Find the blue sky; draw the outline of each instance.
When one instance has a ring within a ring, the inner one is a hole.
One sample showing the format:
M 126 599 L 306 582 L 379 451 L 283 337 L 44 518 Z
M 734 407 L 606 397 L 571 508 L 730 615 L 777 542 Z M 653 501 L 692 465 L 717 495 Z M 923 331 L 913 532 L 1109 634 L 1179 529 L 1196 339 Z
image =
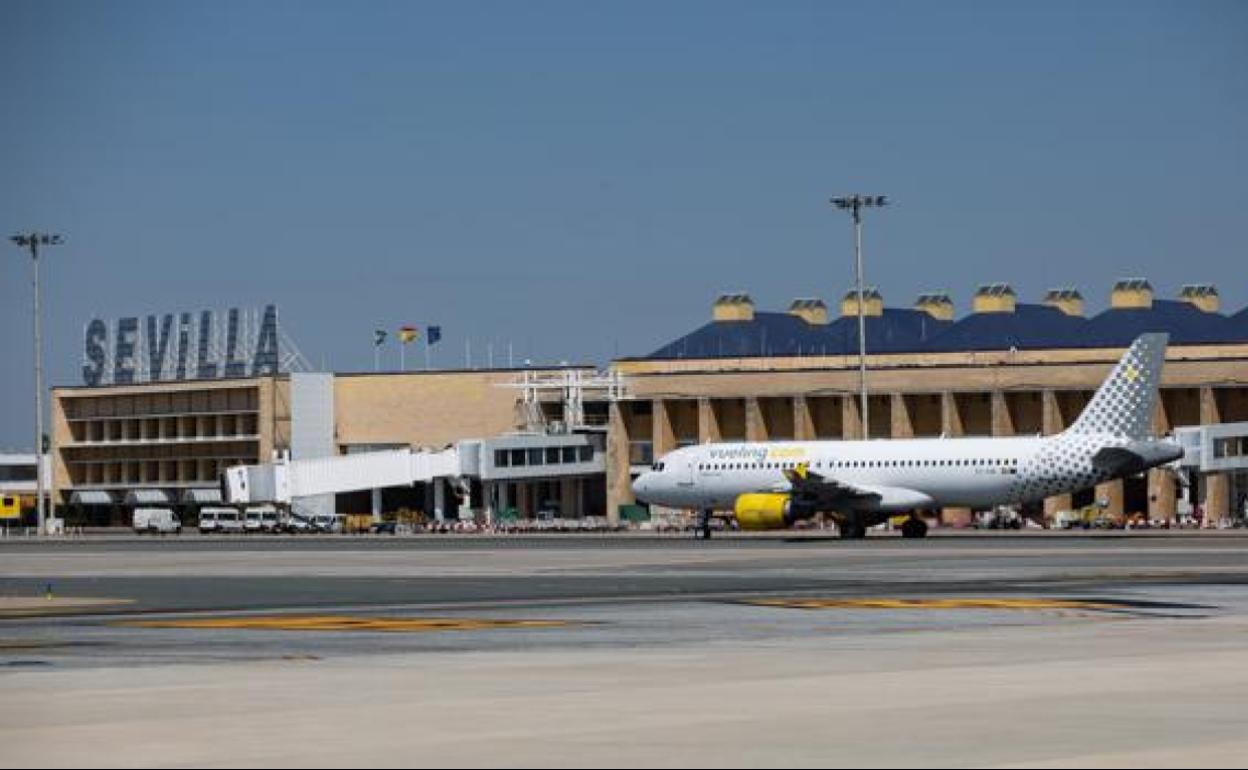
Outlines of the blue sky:
M 435 321 L 445 332 L 435 362 L 462 366 L 468 337 L 479 365 L 490 341 L 499 364 L 510 341 L 518 358 L 598 362 L 645 353 L 704 322 L 717 291 L 747 290 L 763 308 L 780 308 L 795 296 L 839 297 L 852 278 L 850 225 L 826 206 L 828 195 L 857 190 L 890 194 L 897 204 L 871 218 L 867 234 L 868 276 L 891 304 L 908 305 L 918 292 L 947 288 L 964 312 L 976 283 L 1007 280 L 1032 301 L 1053 285 L 1077 284 L 1097 310 L 1117 276 L 1146 275 L 1164 296 L 1190 281 L 1215 281 L 1228 308 L 1247 305 L 1245 230 L 1248 193 L 1248 4 L 1231 2 L 857 3 L 530 3 L 9 2 L 0 5 L 0 227 L 5 234 L 33 227 L 60 230 L 70 239 L 45 261 L 49 381 L 77 383 L 83 323 L 90 317 L 278 303 L 285 326 L 312 360 L 342 371 L 372 368 L 371 329 Z M 30 445 L 29 264 L 6 242 L 0 272 L 5 371 L 0 387 L 0 446 Z

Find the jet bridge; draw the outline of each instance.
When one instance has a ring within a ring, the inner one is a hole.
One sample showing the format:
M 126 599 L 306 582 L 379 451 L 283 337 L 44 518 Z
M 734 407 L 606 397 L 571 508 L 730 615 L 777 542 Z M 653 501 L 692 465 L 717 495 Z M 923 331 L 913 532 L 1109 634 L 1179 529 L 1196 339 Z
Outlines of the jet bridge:
M 271 503 L 287 505 L 300 498 L 416 484 L 442 478 L 457 482 L 473 470 L 462 467 L 460 447 L 456 446 L 438 451 L 404 449 L 295 460 L 284 456 L 274 463 L 234 466 L 226 469 L 221 476 L 222 498 L 227 504 L 244 505 Z

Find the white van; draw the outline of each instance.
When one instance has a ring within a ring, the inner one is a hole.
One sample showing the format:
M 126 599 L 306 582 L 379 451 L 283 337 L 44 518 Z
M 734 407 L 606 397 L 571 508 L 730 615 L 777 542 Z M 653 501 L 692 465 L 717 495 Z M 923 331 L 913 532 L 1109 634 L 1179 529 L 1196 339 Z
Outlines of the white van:
M 243 531 L 243 523 L 241 514 L 237 509 L 231 508 L 216 508 L 211 510 L 215 511 L 216 527 L 215 531 L 222 534 L 235 534 Z
M 230 522 L 238 523 L 238 513 L 237 509 L 226 507 L 205 507 L 200 510 L 199 521 L 199 530 L 201 534 L 207 534 L 230 531 Z
M 134 509 L 133 518 L 133 528 L 136 533 L 167 534 L 178 534 L 181 530 L 181 523 L 177 515 L 170 508 L 151 508 L 143 507 Z
M 280 531 L 281 519 L 279 514 L 275 509 L 261 511 L 261 530 L 268 533 L 274 533 Z
M 271 506 L 257 506 L 246 509 L 243 525 L 243 530 L 248 533 L 265 532 L 277 532 L 280 517 L 275 507 Z

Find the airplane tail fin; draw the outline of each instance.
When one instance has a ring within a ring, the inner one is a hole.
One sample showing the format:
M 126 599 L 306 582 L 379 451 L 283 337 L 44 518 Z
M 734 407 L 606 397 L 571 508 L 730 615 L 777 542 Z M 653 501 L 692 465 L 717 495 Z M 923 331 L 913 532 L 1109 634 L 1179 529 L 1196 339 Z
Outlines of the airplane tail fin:
M 1152 436 L 1152 422 L 1158 396 L 1158 389 L 1169 335 L 1162 333 L 1148 333 L 1137 337 L 1067 432 L 1078 434 L 1109 434 L 1134 439 L 1144 439 Z

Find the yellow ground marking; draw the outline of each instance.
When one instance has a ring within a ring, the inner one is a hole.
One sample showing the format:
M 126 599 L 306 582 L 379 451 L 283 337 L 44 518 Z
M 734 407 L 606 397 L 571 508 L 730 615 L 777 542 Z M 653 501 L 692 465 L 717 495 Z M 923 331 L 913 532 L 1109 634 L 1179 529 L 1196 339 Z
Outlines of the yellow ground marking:
M 893 610 L 918 609 L 953 610 L 964 609 L 1014 610 L 1120 610 L 1120 606 L 1103 602 L 1053 599 L 1005 598 L 942 598 L 920 599 L 882 598 L 858 599 L 815 599 L 772 599 L 752 600 L 747 603 L 762 606 L 802 609 L 870 609 Z
M 316 615 L 312 616 L 255 616 L 127 621 L 116 624 L 131 627 L 221 630 L 226 629 L 297 631 L 365 631 L 398 632 L 463 631 L 499 629 L 560 627 L 570 625 L 567 621 L 440 617 L 432 618 L 401 618 Z

